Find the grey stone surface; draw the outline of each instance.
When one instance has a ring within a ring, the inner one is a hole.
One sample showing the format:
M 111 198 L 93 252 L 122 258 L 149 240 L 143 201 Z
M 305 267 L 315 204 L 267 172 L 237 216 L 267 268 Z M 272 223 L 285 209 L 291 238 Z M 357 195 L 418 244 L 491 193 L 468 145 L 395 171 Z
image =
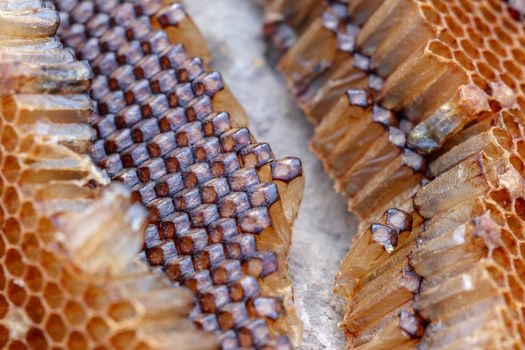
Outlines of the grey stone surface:
M 300 214 L 295 226 L 293 242 L 289 262 L 296 293 L 296 304 L 306 327 L 302 350 L 331 349 L 344 349 L 344 338 L 337 325 L 341 318 L 342 304 L 332 293 L 333 278 L 342 258 L 348 249 L 356 224 L 354 217 L 347 212 L 345 200 L 334 192 L 332 182 L 324 172 L 320 161 L 310 152 L 308 145 L 313 129 L 296 107 L 280 75 L 265 58 L 267 47 L 261 34 L 262 22 L 260 9 L 253 0 L 187 0 L 187 7 L 206 38 L 214 56 L 213 67 L 221 72 L 234 93 L 249 112 L 251 128 L 258 140 L 269 142 L 278 157 L 289 155 L 298 157 L 302 159 L 306 177 L 306 190 Z

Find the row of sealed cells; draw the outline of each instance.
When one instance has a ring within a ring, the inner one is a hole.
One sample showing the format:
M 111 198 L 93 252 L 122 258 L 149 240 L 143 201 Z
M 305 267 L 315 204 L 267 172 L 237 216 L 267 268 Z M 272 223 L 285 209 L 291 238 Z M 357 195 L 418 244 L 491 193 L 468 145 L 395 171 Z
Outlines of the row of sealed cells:
M 138 80 L 121 90 L 104 93 L 98 86 L 104 85 L 105 76 L 95 77 L 92 95 L 97 91 L 102 94 L 98 104 L 98 111 L 101 117 L 96 117 L 92 124 L 96 128 L 99 138 L 108 137 L 118 129 L 130 128 L 145 119 L 155 118 L 163 121 L 159 127 L 168 128 L 170 121 L 177 122 L 177 125 L 202 119 L 209 114 L 214 112 L 212 104 L 213 95 L 224 87 L 219 73 L 214 72 L 200 75 L 191 83 L 166 83 L 165 76 L 170 81 L 173 77 L 173 72 L 163 70 L 160 75 L 148 80 Z M 158 79 L 162 79 L 161 83 Z
M 211 95 L 223 86 L 219 73 L 211 71 L 206 75 L 201 58 L 189 59 L 181 46 L 171 46 L 158 54 L 149 54 L 136 62 L 134 58 L 138 54 L 125 50 L 134 50 L 133 46 L 122 47 L 123 52 L 116 53 L 107 53 L 99 56 L 92 64 L 93 69 L 97 76 L 94 81 L 91 90 L 91 94 L 94 99 L 100 100 L 112 91 L 116 94 L 118 89 L 125 95 L 121 99 L 128 103 L 143 100 L 144 96 L 155 93 L 170 93 L 176 84 L 199 80 L 192 85 L 193 91 L 189 90 L 183 91 L 187 94 L 179 100 L 183 102 L 194 96 L 199 96 L 205 93 Z M 120 101 L 114 101 L 110 105 L 116 103 Z
M 136 20 L 129 28 L 119 27 L 113 27 L 100 38 L 95 37 L 88 39 L 84 36 L 85 30 L 82 25 L 76 25 L 66 30 L 73 33 L 66 33 L 64 41 L 69 45 L 76 48 L 81 58 L 91 60 L 95 73 L 100 74 L 110 75 L 114 70 L 109 69 L 113 62 L 124 64 L 143 66 L 146 65 L 151 68 L 155 68 L 155 56 L 158 61 L 158 54 L 162 61 L 170 50 L 171 45 L 165 32 L 161 31 L 152 31 L 148 18 L 142 18 Z M 170 67 L 176 69 L 189 59 L 184 50 L 180 50 L 180 55 L 177 56 L 177 61 L 172 63 L 178 63 Z M 145 55 L 150 55 L 154 56 L 149 58 Z M 150 76 L 158 72 L 153 71 Z M 164 66 L 166 62 L 161 62 Z
M 256 279 L 250 276 L 244 276 L 228 285 L 215 288 L 205 288 L 201 291 L 194 291 L 198 296 L 199 303 L 191 316 L 198 328 L 209 332 L 218 333 L 225 349 L 244 347 L 262 346 L 270 339 L 268 324 L 277 321 L 283 314 L 284 310 L 281 300 L 277 298 L 261 296 Z M 196 285 L 189 285 L 193 289 Z
M 160 219 L 164 219 L 183 211 L 190 215 L 185 214 L 183 221 L 196 227 L 205 227 L 221 217 L 239 217 L 240 226 L 248 232 L 254 232 L 256 222 L 248 223 L 253 219 L 250 215 L 243 217 L 251 208 L 266 207 L 274 203 L 278 198 L 278 193 L 275 184 L 271 183 L 261 182 L 254 168 L 241 168 L 234 170 L 229 174 L 213 172 L 211 170 L 218 162 L 211 165 L 207 163 L 198 163 L 190 167 L 184 172 L 167 173 L 167 171 L 152 172 L 146 177 L 147 181 L 141 183 L 135 169 L 128 169 L 114 178 L 118 181 L 122 181 L 132 188 L 132 198 L 147 206 L 150 211 L 152 221 L 156 222 Z M 152 161 L 160 163 L 159 167 L 165 169 L 164 159 L 156 158 Z M 229 153 L 230 157 L 235 157 L 234 153 Z M 222 167 L 220 171 L 226 171 Z
M 102 160 L 104 166 L 112 176 L 124 168 L 138 167 L 140 171 L 136 174 L 144 179 L 153 167 L 161 167 L 160 161 L 152 161 L 156 158 L 162 158 L 165 162 L 164 169 L 170 172 L 178 172 L 199 162 L 211 162 L 223 153 L 241 151 L 240 158 L 245 165 L 255 157 L 256 165 L 272 159 L 272 153 L 267 144 L 258 144 L 248 147 L 251 143 L 251 134 L 247 128 L 231 129 L 231 122 L 229 116 L 225 113 L 210 113 L 201 121 L 196 121 L 189 123 L 184 123 L 176 109 L 164 115 L 159 119 L 144 119 L 130 129 L 121 129 L 105 139 L 96 142 L 91 152 L 92 158 L 99 164 Z
M 218 314 L 199 314 L 194 321 L 198 328 L 210 332 L 217 334 L 222 346 L 222 350 L 231 350 L 241 348 L 261 348 L 273 341 L 268 325 L 273 322 L 279 317 L 274 308 L 274 298 L 257 298 L 254 303 L 259 303 L 258 307 L 273 311 L 275 319 L 265 318 L 258 318 L 255 315 L 252 319 L 246 315 L 246 305 L 239 303 L 226 304 Z M 280 337 L 277 341 L 280 345 L 279 349 L 291 349 L 291 344 L 287 337 Z M 254 308 L 253 302 L 249 307 Z M 265 306 L 261 306 L 264 302 Z
M 206 138 L 196 141 L 192 147 L 175 148 L 163 157 L 149 159 L 145 151 L 140 152 L 140 145 L 131 147 L 120 154 L 113 154 L 102 159 L 99 163 L 114 178 L 119 179 L 132 188 L 139 186 L 135 189 L 143 202 L 148 202 L 159 196 L 173 196 L 183 189 L 191 189 L 197 186 L 204 191 L 197 193 L 200 200 L 194 203 L 215 203 L 219 196 L 225 195 L 231 192 L 242 192 L 260 183 L 255 167 L 259 167 L 271 161 L 273 156 L 268 144 L 250 144 L 250 135 L 248 129 L 242 129 L 234 129 L 221 135 L 222 146 L 211 147 L 215 138 Z M 252 191 L 252 202 L 264 204 L 259 198 L 264 188 L 258 188 L 259 191 Z M 136 163 L 141 163 L 137 168 L 133 167 Z M 239 157 L 234 153 L 237 149 L 239 153 Z M 143 155 L 139 161 L 136 157 Z M 190 208 L 184 204 L 185 209 Z
M 198 308 L 193 312 L 191 317 L 201 329 L 204 329 L 209 332 L 222 331 L 227 331 L 231 329 L 239 329 L 255 319 L 265 320 L 265 322 L 271 322 L 275 321 L 282 315 L 284 311 L 282 303 L 280 299 L 273 297 L 267 297 L 259 295 L 259 288 L 255 280 L 249 276 L 245 276 L 232 283 L 229 287 L 225 286 L 220 286 L 216 288 L 208 288 L 198 293 Z
M 123 3 L 117 0 L 101 1 L 81 1 L 83 2 L 55 0 L 59 10 L 66 14 L 65 18 L 72 23 L 74 22 L 82 24 L 88 23 L 99 15 L 109 16 L 111 20 L 109 24 L 126 26 L 131 24 L 136 17 L 155 15 L 160 23 L 165 26 L 176 24 L 175 18 L 180 18 L 186 16 L 183 5 L 177 3 L 170 6 L 163 6 L 161 1 L 133 2 L 135 3 L 125 2 Z M 101 18 L 102 23 L 106 23 Z M 96 31 L 96 34 L 100 31 Z
M 212 97 L 223 87 L 221 77 L 217 72 L 212 73 L 200 75 L 193 83 L 171 84 L 159 88 L 156 80 L 141 80 L 133 82 L 128 89 L 124 91 L 120 90 L 106 93 L 98 103 L 98 109 L 100 116 L 95 118 L 92 124 L 96 128 L 99 138 L 108 137 L 120 129 L 135 128 L 134 130 L 140 126 L 139 122 L 146 123 L 146 119 L 157 119 L 160 128 L 164 131 L 173 130 L 187 123 L 202 120 L 214 112 Z M 171 72 L 163 71 L 161 75 L 171 77 Z M 94 83 L 98 84 L 102 79 L 96 78 Z M 152 91 L 151 86 L 156 86 Z M 132 135 L 138 137 L 141 135 Z
M 215 113 L 212 104 L 211 98 L 207 95 L 196 97 L 192 94 L 186 101 L 184 90 L 191 89 L 190 83 L 177 85 L 173 91 L 174 96 L 159 94 L 151 95 L 145 92 L 145 97 L 141 104 L 132 104 L 127 106 L 123 92 L 111 93 L 105 96 L 99 104 L 100 113 L 104 116 L 95 118 L 93 124 L 100 138 L 107 139 L 101 146 L 105 152 L 110 153 L 120 151 L 134 143 L 140 143 L 149 140 L 158 134 L 166 132 L 177 132 L 180 128 L 182 133 L 193 131 L 195 137 L 203 134 L 207 136 L 218 135 L 231 127 L 231 121 L 228 113 Z M 187 134 L 179 135 L 173 140 L 172 145 L 189 142 Z M 163 141 L 166 147 L 169 140 L 164 140 L 169 134 L 158 137 L 159 141 Z M 204 76 L 203 80 L 212 76 L 221 77 L 213 73 Z M 185 125 L 199 121 L 204 125 L 190 124 L 194 127 Z M 150 145 L 148 151 L 156 151 L 151 148 L 159 145 Z M 140 84 L 147 83 L 147 81 L 139 81 Z M 114 110 L 109 111 L 105 110 L 106 107 Z M 181 98 L 183 107 L 179 107 L 181 103 Z
M 213 167 L 217 168 L 225 156 L 209 165 L 203 162 L 192 165 L 182 172 L 169 172 L 162 158 L 153 158 L 151 166 L 155 166 L 154 171 L 144 175 L 144 169 L 148 169 L 148 164 L 144 167 L 139 167 L 138 171 L 132 168 L 128 169 L 125 183 L 130 186 L 133 192 L 133 199 L 138 200 L 149 207 L 154 217 L 152 220 L 156 221 L 158 217 L 170 215 L 175 210 L 189 212 L 191 221 L 195 227 L 204 227 L 219 217 L 236 217 L 253 207 L 269 206 L 278 199 L 278 194 L 275 184 L 260 181 L 257 172 L 254 168 L 239 168 L 235 170 L 230 168 L 231 173 L 224 173 L 224 168 L 213 171 Z M 235 157 L 233 153 L 228 153 L 230 159 Z M 130 180 L 135 173 L 140 173 Z M 200 205 L 205 205 L 198 210 Z
M 115 64 L 137 66 L 137 70 L 130 69 L 130 77 L 136 73 L 141 76 L 141 70 L 146 66 L 154 70 L 150 73 L 146 72 L 151 76 L 159 72 L 154 68 L 160 65 L 165 69 L 171 68 L 176 70 L 183 67 L 184 63 L 190 59 L 181 45 L 171 45 L 165 31 L 139 30 L 145 25 L 149 25 L 149 21 L 137 20 L 136 24 L 126 29 L 122 27 L 114 27 L 101 38 L 94 37 L 89 39 L 83 37 L 85 31 L 83 25 L 70 36 L 65 35 L 66 44 L 76 48 L 81 59 L 86 59 L 90 61 L 96 74 L 103 74 L 109 76 L 114 72 Z M 174 56 L 169 56 L 173 48 L 177 48 L 178 54 Z M 77 28 L 73 26 L 70 30 Z
M 187 16 L 181 4 L 173 4 L 170 6 L 165 6 L 161 9 L 161 5 L 150 2 L 144 2 L 135 4 L 127 3 L 120 4 L 114 1 L 110 1 L 102 6 L 95 6 L 92 2 L 86 1 L 74 6 L 69 10 L 63 10 L 71 6 L 65 7 L 59 6 L 64 23 L 68 26 L 64 34 L 67 34 L 67 29 L 76 25 L 88 26 L 87 30 L 88 34 L 96 37 L 101 36 L 110 28 L 114 28 L 115 26 L 132 27 L 138 18 L 146 18 L 150 21 L 149 17 L 154 15 L 159 23 L 164 27 L 176 25 Z
M 231 283 L 244 274 L 259 278 L 264 278 L 277 271 L 277 257 L 272 251 L 257 251 L 255 239 L 252 234 L 238 234 L 232 237 L 223 238 L 221 243 L 209 243 L 209 238 L 204 229 L 194 229 L 186 232 L 176 243 L 172 240 L 165 240 L 147 241 L 145 251 L 146 256 L 151 266 L 162 266 L 168 277 L 174 281 L 182 281 L 191 288 L 195 286 L 200 286 L 197 290 L 211 286 Z

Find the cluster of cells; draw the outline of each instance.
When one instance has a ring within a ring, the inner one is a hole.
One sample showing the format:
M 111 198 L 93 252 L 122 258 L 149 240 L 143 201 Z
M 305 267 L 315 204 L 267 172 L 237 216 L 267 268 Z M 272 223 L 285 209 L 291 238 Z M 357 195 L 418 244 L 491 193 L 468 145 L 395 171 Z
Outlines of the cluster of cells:
M 301 2 L 324 12 L 292 38 L 294 42 L 277 48 L 286 50 L 278 65 L 299 105 L 316 127 L 312 147 L 336 183 L 337 190 L 349 197 L 349 209 L 361 218 L 369 229 L 357 237 L 347 258 L 358 256 L 354 262 L 345 261 L 339 276 L 354 276 L 362 267 L 362 261 L 370 261 L 369 274 L 346 284 L 363 283 L 373 285 L 385 269 L 378 261 L 396 261 L 396 254 L 418 256 L 425 248 L 424 230 L 445 215 L 458 218 L 467 213 L 469 196 L 477 195 L 482 207 L 479 216 L 487 212 L 498 227 L 496 236 L 501 237 L 501 245 L 474 249 L 489 249 L 481 261 L 499 288 L 496 293 L 502 304 L 489 310 L 497 310 L 501 321 L 508 329 L 502 339 L 513 346 L 523 345 L 522 308 L 523 291 L 521 246 L 523 218 L 523 199 L 519 187 L 524 174 L 522 129 L 523 117 L 515 108 L 525 108 L 523 76 L 525 63 L 523 14 L 516 1 L 423 0 L 390 2 L 357 0 L 348 4 L 333 2 L 317 3 Z M 451 164 L 441 172 L 436 170 L 448 162 L 459 161 L 490 138 L 468 138 L 493 124 L 492 135 L 498 142 L 478 152 L 492 160 L 486 166 L 496 173 L 494 182 L 484 188 L 474 179 L 470 194 L 465 189 L 461 200 L 445 190 L 462 176 L 452 177 L 453 167 L 475 167 L 474 163 Z M 420 348 L 427 349 L 447 341 L 445 335 L 436 337 L 444 328 L 442 322 L 425 314 L 426 320 L 417 312 L 429 299 L 416 288 L 406 301 L 413 305 L 398 317 L 399 327 L 412 338 L 422 338 Z M 422 226 L 415 227 L 409 235 L 418 242 L 405 243 L 398 249 L 399 231 L 379 220 L 384 211 L 409 212 L 422 221 Z M 373 347 L 381 344 L 381 338 L 373 340 L 367 335 L 378 330 L 358 328 L 372 318 L 359 318 L 360 308 L 341 324 L 353 344 Z M 420 175 L 417 182 L 401 181 L 396 154 L 407 152 L 420 153 L 404 164 Z M 438 289 L 455 276 L 444 261 L 442 278 L 423 275 L 422 289 L 434 287 L 442 294 L 450 292 Z M 281 14 L 294 29 L 300 11 Z M 366 300 L 367 296 L 359 292 L 351 296 L 348 316 L 352 314 L 355 300 Z M 375 314 L 385 305 L 371 299 L 368 311 Z M 414 346 L 418 343 L 399 335 L 398 342 Z M 465 113 L 460 105 L 466 101 L 476 105 Z M 481 236 L 487 228 L 472 217 Z M 421 196 L 427 195 L 423 207 L 414 204 Z M 377 244 L 384 252 L 374 259 Z M 392 315 L 377 316 L 386 324 Z M 448 109 L 457 108 L 455 115 L 449 118 Z M 447 215 L 439 211 L 444 207 L 451 210 Z M 509 167 L 509 173 L 497 173 Z M 369 252 L 361 251 L 369 243 Z M 457 204 L 457 214 L 450 208 Z M 449 252 L 443 248 L 444 260 Z M 349 269 L 346 263 L 353 265 L 356 270 Z M 492 346 L 501 346 L 498 339 Z M 404 45 L 411 40 L 415 45 Z
M 261 349 L 289 349 L 292 345 L 287 333 L 290 328 L 285 319 L 289 301 L 272 294 L 271 282 L 277 288 L 285 283 L 287 274 L 281 256 L 284 246 L 278 249 L 280 237 L 273 219 L 282 213 L 279 184 L 285 187 L 302 177 L 301 162 L 293 157 L 276 160 L 268 144 L 254 142 L 250 132 L 235 115 L 222 111 L 226 89 L 219 73 L 208 71 L 201 58 L 190 56 L 182 46 L 172 40 L 169 32 L 188 16 L 180 4 L 163 7 L 160 1 L 120 2 L 57 1 L 64 25 L 59 36 L 66 46 L 73 48 L 79 58 L 89 61 L 95 73 L 90 93 L 95 103 L 95 114 L 91 123 L 98 134 L 91 153 L 93 161 L 107 171 L 112 180 L 121 182 L 131 188 L 135 200 L 143 204 L 150 212 L 150 222 L 145 233 L 145 245 L 141 256 L 155 269 L 163 271 L 173 283 L 190 288 L 196 296 L 197 304 L 191 316 L 199 328 L 217 334 L 224 350 L 245 347 Z
M 525 315 L 518 310 L 523 310 L 525 297 L 525 281 L 523 277 L 525 272 L 525 244 L 523 243 L 525 222 L 525 199 L 522 191 L 517 191 L 511 186 L 501 181 L 492 185 L 485 199 L 485 211 L 489 213 L 490 218 L 500 226 L 500 242 L 498 247 L 491 251 L 487 268 L 495 282 L 499 287 L 499 292 L 506 304 L 506 308 L 501 308 L 500 313 L 506 327 L 506 331 L 513 336 L 517 344 L 525 344 Z M 510 113 L 505 111 L 498 115 L 497 127 L 493 130 L 499 139 L 499 146 L 507 152 L 505 156 L 509 163 L 517 172 L 521 178 L 525 175 L 525 131 L 523 127 L 525 120 L 521 112 Z M 520 187 L 519 182 L 512 185 Z
M 439 340 L 440 332 L 439 321 L 446 317 L 446 312 L 434 314 L 426 310 L 437 307 L 431 293 L 425 293 L 426 289 L 436 289 L 437 293 L 446 294 L 445 286 L 447 279 L 441 281 L 439 275 L 450 269 L 448 280 L 454 279 L 457 274 L 468 273 L 473 277 L 475 269 L 483 269 L 487 271 L 492 281 L 491 285 L 484 285 L 482 281 L 474 281 L 476 290 L 483 291 L 478 294 L 468 295 L 468 287 L 457 294 L 464 293 L 464 305 L 472 305 L 491 295 L 498 305 L 484 310 L 488 313 L 494 311 L 499 317 L 498 321 L 501 325 L 501 337 L 505 341 L 493 348 L 520 347 L 525 341 L 524 316 L 522 312 L 525 293 L 523 275 L 525 266 L 523 252 L 523 230 L 525 219 L 522 179 L 524 174 L 524 144 L 523 113 L 503 111 L 494 116 L 490 124 L 481 134 L 473 133 L 471 137 L 481 137 L 492 140 L 479 151 L 461 161 L 459 165 L 466 164 L 474 159 L 488 158 L 481 160 L 486 168 L 486 188 L 480 195 L 472 197 L 472 193 L 466 193 L 463 204 L 453 207 L 457 200 L 452 193 L 447 195 L 451 198 L 448 209 L 434 209 L 428 204 L 421 213 L 428 219 L 439 222 L 439 218 L 453 217 L 455 212 L 458 219 L 464 217 L 466 208 L 471 208 L 468 217 L 474 227 L 474 242 L 479 239 L 482 243 L 474 243 L 468 254 L 480 253 L 479 262 L 470 265 L 468 270 L 455 271 L 449 262 L 440 267 L 430 267 L 424 262 L 427 246 L 431 246 L 433 241 L 437 242 L 444 233 L 433 235 L 425 232 L 421 233 L 421 240 L 411 254 L 411 263 L 424 279 L 421 296 L 416 301 L 420 308 L 420 312 L 430 321 L 428 333 L 422 339 L 421 346 L 430 348 Z M 441 174 L 437 174 L 436 182 L 442 176 L 447 176 L 447 172 L 444 168 Z M 486 336 L 487 345 L 491 341 L 497 342 L 496 337 Z M 426 228 L 430 233 L 434 229 L 431 224 Z M 466 144 L 470 141 L 467 135 L 462 141 Z M 477 341 L 483 341 L 482 335 L 478 333 Z M 453 247 L 448 252 L 445 248 L 441 254 L 451 253 Z M 456 314 L 467 313 L 458 308 Z M 497 176 L 488 175 L 493 171 Z M 450 168 L 458 164 L 449 164 Z M 506 182 L 504 178 L 513 178 Z M 446 197 L 442 200 L 446 203 Z
M 84 185 L 100 178 L 86 156 L 75 152 L 84 147 L 85 139 L 75 132 L 65 135 L 64 129 L 82 131 L 81 116 L 91 111 L 82 102 L 82 87 L 89 76 L 89 72 L 74 69 L 78 63 L 57 39 L 39 34 L 49 32 L 53 35 L 58 25 L 58 15 L 48 4 L 43 8 L 41 2 L 26 2 L 14 4 L 0 3 L 3 18 L 8 18 L 17 28 L 3 27 L 2 32 L 34 32 L 34 36 L 27 35 L 23 38 L 4 35 L 2 44 L 9 43 L 9 55 L 2 55 L 1 62 L 6 69 L 3 73 L 4 82 L 3 91 L 13 92 L 0 97 L 0 220 L 1 224 L 0 245 L 0 348 L 12 350 L 79 349 L 144 349 L 163 348 L 161 339 L 151 336 L 152 331 L 136 327 L 147 313 L 139 295 L 147 296 L 153 286 L 163 293 L 169 285 L 150 274 L 128 274 L 126 282 L 116 281 L 115 276 L 95 276 L 73 261 L 69 251 L 62 243 L 63 233 L 58 231 L 55 225 L 57 215 L 67 215 L 94 202 L 97 195 Z M 172 302 L 161 305 L 173 312 L 172 319 L 187 317 L 192 307 L 191 299 L 178 289 L 168 288 L 168 295 L 179 308 L 174 310 Z M 103 222 L 91 222 L 91 228 L 101 230 L 108 235 L 124 233 L 113 231 L 116 221 L 125 226 L 124 215 L 131 202 L 128 197 L 127 204 L 119 207 L 124 212 L 113 212 L 113 225 L 101 227 Z M 167 329 L 190 337 L 195 334 L 191 327 L 170 325 Z M 33 23 L 38 20 L 26 16 L 28 12 L 48 20 L 39 27 Z M 118 259 L 122 252 L 116 252 L 108 264 Z M 121 246 L 124 250 L 131 249 L 128 244 Z M 134 229 L 128 224 L 129 234 Z M 50 62 L 55 70 L 49 69 Z
M 371 57 L 363 53 L 357 45 L 360 28 L 351 21 L 347 4 L 332 1 L 322 14 L 284 55 L 279 63 L 279 67 L 289 82 L 290 87 L 298 103 L 312 122 L 317 125 L 311 145 L 313 150 L 323 161 L 325 168 L 335 181 L 337 190 L 350 198 L 349 208 L 362 219 L 385 212 L 387 204 L 381 194 L 394 185 L 399 192 L 407 191 L 421 180 L 426 169 L 425 159 L 407 145 L 408 136 L 415 124 L 401 113 L 396 113 L 382 106 L 378 100 L 385 81 L 373 66 Z M 384 181 L 370 181 L 381 167 L 398 160 L 399 166 L 391 169 L 389 176 L 384 176 Z M 355 199 L 358 191 L 369 194 Z
M 525 108 L 525 48 L 525 30 L 519 13 L 506 3 L 502 1 L 493 0 L 485 1 L 465 1 L 418 0 L 417 3 L 426 21 L 435 28 L 437 34 L 433 45 L 429 45 L 430 50 L 440 57 L 458 64 L 466 71 L 472 81 L 485 91 L 490 93 L 489 82 L 501 82 L 511 88 L 517 96 L 517 102 L 521 108 Z

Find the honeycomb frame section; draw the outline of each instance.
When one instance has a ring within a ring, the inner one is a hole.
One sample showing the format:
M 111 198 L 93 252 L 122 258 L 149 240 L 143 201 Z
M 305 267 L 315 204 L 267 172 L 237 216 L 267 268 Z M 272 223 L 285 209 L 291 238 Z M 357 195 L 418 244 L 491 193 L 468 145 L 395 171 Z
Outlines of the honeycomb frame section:
M 349 198 L 347 207 L 360 218 L 360 228 L 337 276 L 335 292 L 349 300 L 342 326 L 351 349 L 415 348 L 422 349 L 447 349 L 474 348 L 507 349 L 524 347 L 525 335 L 522 329 L 521 303 L 523 279 L 518 271 L 525 258 L 518 252 L 522 238 L 521 202 L 524 167 L 522 155 L 525 62 L 523 16 L 519 1 L 476 1 L 406 0 L 331 2 L 313 5 L 321 14 L 298 25 L 293 21 L 301 16 L 301 9 L 285 6 L 286 1 L 265 1 L 267 14 L 277 9 L 281 27 L 293 28 L 294 35 L 287 46 L 274 45 L 283 52 L 278 66 L 288 83 L 291 93 L 316 129 L 310 147 L 322 160 L 338 191 Z
M 91 65 L 96 73 L 89 93 L 95 102 L 95 114 L 90 121 L 97 133 L 91 155 L 95 163 L 105 170 L 112 181 L 121 182 L 131 189 L 134 200 L 144 206 L 150 213 L 141 259 L 170 279 L 172 283 L 190 288 L 198 301 L 190 317 L 199 328 L 216 335 L 223 349 L 251 348 L 264 349 L 289 349 L 299 344 L 302 336 L 302 326 L 293 304 L 293 292 L 286 259 L 291 243 L 292 228 L 302 197 L 304 181 L 300 159 L 290 157 L 276 159 L 268 143 L 257 143 L 248 128 L 246 113 L 232 94 L 219 73 L 208 68 L 209 60 L 201 54 L 204 43 L 192 21 L 180 3 L 165 4 L 160 1 L 109 2 L 55 1 L 64 24 L 59 33 L 60 40 Z

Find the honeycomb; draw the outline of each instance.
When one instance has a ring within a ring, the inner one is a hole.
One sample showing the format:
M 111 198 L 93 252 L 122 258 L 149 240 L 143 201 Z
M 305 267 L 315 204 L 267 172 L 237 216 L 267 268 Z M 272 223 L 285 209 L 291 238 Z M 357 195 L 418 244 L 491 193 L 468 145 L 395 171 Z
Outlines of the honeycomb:
M 0 220 L 2 227 L 0 238 L 0 349 L 174 349 L 206 350 L 217 348 L 214 339 L 196 330 L 187 318 L 193 306 L 192 295 L 185 289 L 171 287 L 164 277 L 147 271 L 146 266 L 135 257 L 142 244 L 141 230 L 145 227 L 147 214 L 140 206 L 131 204 L 131 193 L 120 185 L 106 187 L 107 178 L 94 166 L 87 154 L 93 133 L 87 122 L 91 114 L 91 102 L 86 93 L 92 73 L 87 62 L 80 62 L 53 37 L 59 24 L 58 14 L 50 4 L 32 0 L 20 1 L 0 0 L 0 7 L 0 136 Z
M 246 114 L 225 84 L 219 73 L 208 69 L 209 60 L 202 38 L 181 4 L 156 1 L 56 1 L 63 24 L 59 33 L 60 40 L 80 58 L 89 62 L 95 74 L 90 90 L 96 112 L 89 122 L 97 132 L 91 154 L 94 162 L 106 171 L 112 181 L 122 183 L 131 189 L 133 199 L 149 210 L 149 220 L 145 232 L 145 242 L 141 256 L 154 270 L 163 272 L 173 284 L 188 287 L 198 301 L 190 316 L 199 329 L 215 334 L 223 349 L 251 348 L 262 349 L 289 349 L 300 342 L 302 329 L 293 304 L 292 285 L 288 274 L 286 258 L 291 242 L 291 230 L 301 199 L 304 186 L 301 162 L 295 158 L 276 159 L 268 143 L 257 143 L 247 127 Z
M 404 0 L 366 1 L 356 0 L 349 2 L 332 1 L 316 5 L 321 14 L 299 26 L 292 24 L 301 9 L 281 14 L 282 21 L 295 30 L 294 42 L 285 50 L 278 64 L 297 102 L 316 129 L 311 146 L 335 182 L 336 189 L 349 198 L 348 207 L 361 220 L 359 232 L 337 275 L 334 291 L 348 300 L 348 306 L 341 327 L 347 336 L 349 349 L 521 349 L 525 343 L 523 323 L 523 231 L 524 215 L 523 206 L 525 75 L 525 36 L 523 1 L 469 0 Z M 266 2 L 267 13 L 271 13 L 271 4 Z
M 349 348 L 376 349 L 386 347 L 432 349 L 462 349 L 469 348 L 492 349 L 517 349 L 523 347 L 525 336 L 523 308 L 524 293 L 523 284 L 523 241 L 524 209 L 523 173 L 524 115 L 520 112 L 501 111 L 484 122 L 466 129 L 445 144 L 446 151 L 430 163 L 429 170 L 434 178 L 416 192 L 413 202 L 405 205 L 405 210 L 394 208 L 387 210 L 381 218 L 357 236 L 337 275 L 335 292 L 348 298 L 349 305 L 341 325 L 349 340 Z

